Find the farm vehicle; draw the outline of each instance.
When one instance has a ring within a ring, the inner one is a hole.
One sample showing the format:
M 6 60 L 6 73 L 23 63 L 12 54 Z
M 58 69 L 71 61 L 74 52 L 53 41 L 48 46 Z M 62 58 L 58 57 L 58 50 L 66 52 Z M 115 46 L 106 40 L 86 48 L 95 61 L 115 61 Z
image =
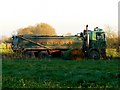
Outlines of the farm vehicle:
M 79 57 L 95 59 L 105 58 L 106 56 L 106 39 L 105 32 L 101 29 L 97 27 L 92 31 L 93 30 L 88 30 L 88 25 L 86 25 L 86 29 L 82 32 L 75 35 L 67 36 L 57 36 L 40 35 L 29 34 L 19 35 L 13 35 L 12 40 L 12 50 L 15 52 L 20 52 L 24 55 L 31 58 L 34 57 L 43 58 L 51 56 L 53 57 L 58 56 L 66 58 L 70 58 L 69 59 L 73 56 L 74 57 Z

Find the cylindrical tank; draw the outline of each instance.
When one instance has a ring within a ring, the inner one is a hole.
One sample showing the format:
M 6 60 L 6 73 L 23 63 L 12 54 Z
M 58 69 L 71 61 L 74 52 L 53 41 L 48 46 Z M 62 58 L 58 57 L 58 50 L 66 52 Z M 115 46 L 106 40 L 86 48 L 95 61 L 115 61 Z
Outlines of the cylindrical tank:
M 60 50 L 65 49 L 71 49 L 78 48 L 82 48 L 82 42 L 81 38 L 80 38 L 76 36 L 45 36 L 31 35 L 26 35 L 22 36 L 23 37 L 27 39 L 28 39 L 28 40 L 24 40 L 25 39 L 20 38 L 21 36 L 19 36 L 18 42 L 18 46 L 22 48 L 34 48 L 38 49 L 42 48 L 40 49 L 45 48 L 41 46 L 41 47 L 38 45 L 36 44 L 40 44 L 46 46 L 47 48 L 54 49 L 60 49 L 58 50 L 62 49 Z M 30 40 L 32 41 L 32 42 L 28 41 L 29 39 Z M 31 43 L 33 42 L 34 42 L 35 43 Z

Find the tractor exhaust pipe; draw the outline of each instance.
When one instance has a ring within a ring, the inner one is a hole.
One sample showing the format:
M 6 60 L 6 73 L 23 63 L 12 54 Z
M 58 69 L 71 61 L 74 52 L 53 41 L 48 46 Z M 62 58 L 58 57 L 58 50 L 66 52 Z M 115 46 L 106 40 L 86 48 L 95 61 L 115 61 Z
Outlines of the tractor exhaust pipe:
M 88 25 L 86 25 L 86 29 L 87 37 L 87 47 L 89 47 L 89 38 L 88 29 Z
M 86 25 L 86 30 L 88 30 L 88 25 Z

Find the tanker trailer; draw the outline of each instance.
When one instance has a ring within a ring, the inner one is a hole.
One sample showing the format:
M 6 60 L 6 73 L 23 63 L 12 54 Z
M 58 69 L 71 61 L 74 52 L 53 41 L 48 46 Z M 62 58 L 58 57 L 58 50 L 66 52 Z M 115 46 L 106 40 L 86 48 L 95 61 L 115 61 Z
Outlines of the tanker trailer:
M 11 37 L 13 38 L 12 45 L 12 50 L 15 52 L 20 52 L 24 54 L 25 56 L 30 57 L 35 57 L 42 58 L 50 56 L 60 56 L 64 57 L 66 54 L 69 60 L 73 54 L 75 58 L 79 56 L 86 57 L 94 59 L 100 59 L 101 56 L 104 57 L 106 56 L 106 41 L 105 32 L 101 29 L 98 28 L 98 27 L 93 30 L 95 31 L 88 30 L 88 25 L 86 25 L 86 30 L 80 33 L 75 34 L 77 35 L 65 36 L 45 36 L 30 34 L 18 35 Z
M 27 35 L 23 35 L 13 36 L 12 49 L 15 52 L 21 52 L 30 57 L 45 57 L 49 55 L 56 56 L 61 56 L 64 52 L 65 51 L 72 49 L 82 49 L 82 41 L 79 37 L 75 36 L 42 36 L 30 34 L 25 34 Z

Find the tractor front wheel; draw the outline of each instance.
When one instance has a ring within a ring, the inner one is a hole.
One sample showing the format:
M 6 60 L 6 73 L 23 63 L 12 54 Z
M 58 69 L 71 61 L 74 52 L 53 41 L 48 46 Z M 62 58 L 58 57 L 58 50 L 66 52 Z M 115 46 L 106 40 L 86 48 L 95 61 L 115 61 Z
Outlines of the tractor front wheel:
M 100 55 L 98 51 L 92 50 L 89 54 L 89 58 L 91 59 L 98 60 L 100 59 Z

